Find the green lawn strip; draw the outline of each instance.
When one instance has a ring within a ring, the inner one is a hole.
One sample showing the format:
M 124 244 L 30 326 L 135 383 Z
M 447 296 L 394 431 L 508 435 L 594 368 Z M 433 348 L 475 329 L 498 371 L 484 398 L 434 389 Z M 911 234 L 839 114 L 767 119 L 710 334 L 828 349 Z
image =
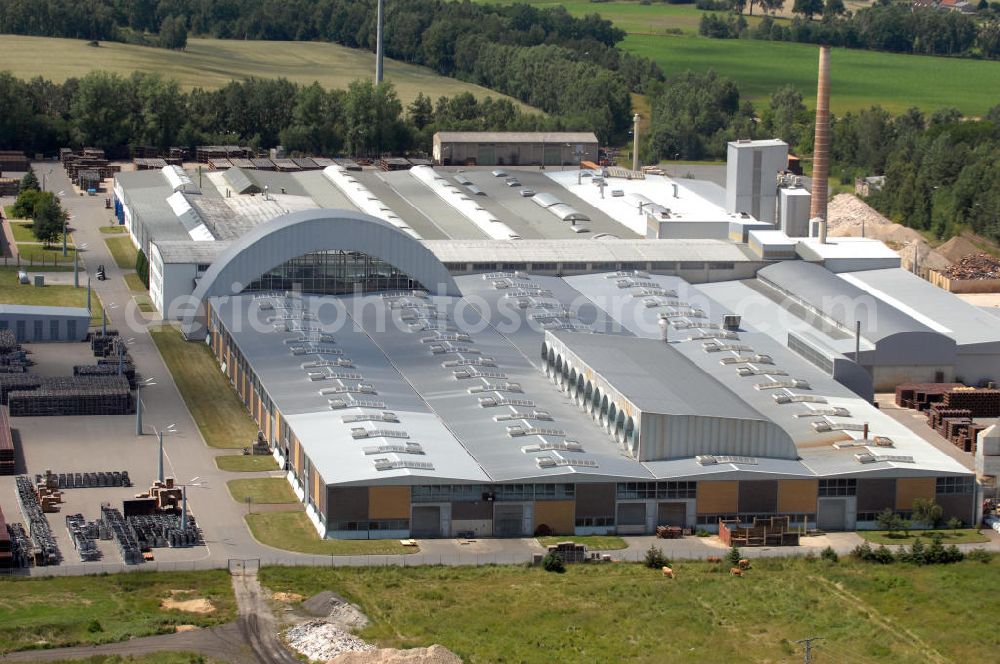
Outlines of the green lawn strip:
M 130 237 L 126 236 L 120 237 L 105 238 L 105 242 L 117 266 L 123 269 L 134 269 L 136 264 L 136 258 L 137 252 L 135 246 L 133 245 Z
M 888 531 L 880 530 L 861 530 L 857 531 L 859 535 L 869 542 L 877 544 L 895 545 L 902 544 L 911 545 L 915 539 L 920 538 L 928 545 L 935 534 L 941 534 L 943 544 L 985 543 L 990 541 L 988 536 L 979 532 L 975 529 L 941 530 L 911 530 L 908 535 L 896 530 L 891 536 Z
M 313 568 L 264 568 L 260 581 L 271 591 L 293 592 L 307 597 L 329 589 L 358 604 L 373 622 L 359 634 L 383 647 L 414 647 L 440 643 L 471 664 L 483 662 L 788 662 L 801 660 L 802 648 L 793 643 L 804 635 L 823 635 L 827 661 L 855 661 L 915 664 L 929 661 L 925 648 L 908 637 L 907 630 L 917 630 L 951 661 L 993 661 L 998 643 L 995 626 L 981 612 L 1000 593 L 1000 565 L 967 562 L 946 566 L 875 565 L 845 560 L 835 564 L 798 557 L 756 559 L 742 578 L 728 575 L 729 564 L 674 560 L 675 579 L 666 579 L 659 571 L 624 563 L 568 565 L 565 575 L 521 566 Z M 893 584 L 921 589 L 919 597 L 926 597 L 918 618 L 907 613 L 912 603 L 892 592 Z M 892 606 L 892 624 L 872 619 L 872 606 Z M 833 582 L 850 579 L 851 596 L 836 592 Z M 947 611 L 933 599 L 936 591 L 948 597 Z M 949 631 L 947 649 L 933 635 L 940 631 Z M 955 616 L 941 630 L 940 615 Z
M 540 537 L 536 538 L 539 544 L 544 547 L 557 544 L 561 542 L 571 541 L 577 544 L 586 545 L 589 550 L 600 551 L 625 549 L 627 544 L 621 537 L 613 536 L 589 535 L 591 536 L 562 536 Z
M 63 257 L 61 243 L 53 243 L 49 245 L 24 243 L 17 243 L 17 248 L 22 265 L 27 264 L 39 269 L 47 266 L 62 265 L 72 267 L 74 260 L 75 249 L 72 245 L 67 247 L 67 255 Z
M 31 221 L 18 221 L 9 223 L 15 243 L 40 243 L 40 241 L 34 233 L 33 226 Z M 62 235 L 61 232 L 57 239 L 53 240 L 50 246 L 58 246 L 61 251 Z M 67 239 L 71 247 L 73 245 L 72 238 L 72 233 Z
M 121 234 L 127 232 L 125 227 L 121 225 L 114 225 L 100 226 L 100 232 L 104 234 Z
M 124 274 L 124 279 L 130 290 L 140 292 L 146 292 L 147 289 L 139 277 L 135 272 L 128 272 Z
M 831 109 L 836 115 L 878 104 L 892 113 L 901 113 L 913 105 L 927 112 L 946 107 L 956 107 L 967 115 L 980 116 L 997 103 L 994 91 L 1000 88 L 1000 69 L 995 62 L 971 59 L 912 55 L 839 48 L 834 50 L 831 59 Z M 626 37 L 620 46 L 636 54 L 649 57 L 659 64 L 669 78 L 686 70 L 703 71 L 712 70 L 736 83 L 743 98 L 748 98 L 759 108 L 766 105 L 771 94 L 784 85 L 791 84 L 801 93 L 807 106 L 813 107 L 815 102 L 818 46 L 808 44 L 739 39 L 726 40 L 689 36 L 653 36 L 632 34 Z
M 75 288 L 71 285 L 47 285 L 39 288 L 31 284 L 20 284 L 18 280 L 18 269 L 15 265 L 0 266 L 0 303 L 45 306 L 86 307 L 87 302 L 86 287 Z M 100 321 L 100 300 L 96 292 L 92 292 L 92 313 L 96 312 L 96 320 Z M 21 267 L 26 270 L 30 268 L 26 266 Z M 95 319 L 92 315 L 92 324 Z
M 23 578 L 0 578 L 0 652 L 114 642 L 140 636 L 173 632 L 176 625 L 191 624 L 206 627 L 225 623 L 236 619 L 236 607 L 229 576 L 225 569 L 195 572 L 136 572 L 112 575 Z M 186 591 L 175 595 L 175 600 L 207 598 L 216 609 L 211 613 L 201 614 L 161 608 L 161 601 L 170 597 L 173 590 Z
M 156 309 L 154 305 L 149 301 L 148 297 L 144 296 L 135 296 L 137 307 L 141 313 L 155 313 Z
M 234 500 L 245 503 L 248 499 L 255 504 L 294 504 L 299 502 L 286 479 L 282 478 L 249 478 L 247 479 L 235 479 L 227 481 L 227 486 Z
M 242 404 L 209 348 L 203 343 L 185 341 L 177 329 L 169 326 L 149 330 L 152 337 L 206 443 L 211 447 L 224 448 L 242 448 L 248 446 L 256 437 L 258 429 Z
M 233 455 L 221 455 L 215 457 L 215 461 L 218 468 L 224 471 L 235 472 L 275 471 L 279 469 L 278 465 L 274 458 L 270 456 L 260 455 L 244 455 L 237 454 Z
M 263 544 L 285 550 L 316 555 L 369 555 L 410 554 L 418 552 L 420 548 L 404 546 L 397 539 L 373 540 L 345 540 L 321 539 L 304 511 L 262 512 L 247 514 L 246 520 L 254 537 Z
M 7 205 L 3 207 L 3 214 L 4 218 L 8 220 L 15 219 L 13 212 L 14 205 Z

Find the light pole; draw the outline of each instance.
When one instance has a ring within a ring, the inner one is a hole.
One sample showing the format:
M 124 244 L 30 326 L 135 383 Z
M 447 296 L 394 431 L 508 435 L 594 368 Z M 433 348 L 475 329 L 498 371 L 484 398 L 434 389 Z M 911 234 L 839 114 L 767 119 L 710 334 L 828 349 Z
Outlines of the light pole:
M 107 336 L 107 313 L 108 309 L 115 309 L 118 305 L 110 303 L 106 305 L 102 305 L 102 336 Z
M 143 435 L 142 414 L 142 402 L 139 393 L 141 388 L 156 385 L 155 377 L 149 377 L 136 385 L 136 435 L 139 436 Z
M 199 482 L 200 477 L 196 476 L 187 482 L 179 485 L 182 489 L 182 499 L 181 526 L 181 530 L 186 530 L 188 525 L 187 514 L 187 503 L 186 490 L 188 486 L 197 487 L 207 487 L 207 484 L 203 482 Z

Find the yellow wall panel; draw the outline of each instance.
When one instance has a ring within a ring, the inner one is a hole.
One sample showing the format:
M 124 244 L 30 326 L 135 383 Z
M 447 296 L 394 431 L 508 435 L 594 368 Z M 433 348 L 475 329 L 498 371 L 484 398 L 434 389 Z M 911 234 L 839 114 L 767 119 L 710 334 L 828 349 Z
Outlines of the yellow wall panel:
M 778 494 L 777 511 L 783 513 L 815 513 L 817 508 L 818 486 L 818 480 L 779 480 L 778 485 Z
M 738 509 L 738 481 L 699 481 L 697 484 L 696 503 L 697 514 L 713 514 L 736 513 Z
M 296 471 L 297 472 L 301 471 L 302 467 L 301 458 L 301 449 L 299 444 L 297 440 L 293 440 L 293 465 Z
M 368 495 L 369 501 L 369 519 L 410 519 L 410 486 L 382 486 L 380 487 L 370 487 Z
M 575 501 L 536 501 L 534 505 L 534 527 L 544 524 L 548 526 L 555 535 L 573 534 L 575 529 Z
M 918 498 L 922 498 L 934 500 L 936 491 L 936 478 L 932 477 L 921 477 L 917 478 L 900 478 L 896 480 L 896 510 L 908 510 L 912 509 L 914 501 Z

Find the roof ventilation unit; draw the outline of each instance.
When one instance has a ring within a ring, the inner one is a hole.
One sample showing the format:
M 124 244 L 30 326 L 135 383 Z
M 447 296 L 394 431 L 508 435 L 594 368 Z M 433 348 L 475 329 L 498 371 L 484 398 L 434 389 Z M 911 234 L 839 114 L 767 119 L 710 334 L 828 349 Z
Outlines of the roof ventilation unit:
M 354 408 L 363 409 L 372 409 L 381 410 L 387 407 L 386 402 L 379 400 L 364 400 L 345 398 L 336 398 L 327 400 L 331 410 L 337 410 Z
M 406 469 L 421 470 L 434 470 L 433 464 L 429 462 L 406 460 L 391 460 L 387 458 L 378 458 L 373 460 L 373 465 L 377 471 L 382 471 Z
M 789 380 L 775 381 L 764 383 L 759 383 L 754 386 L 756 390 L 763 390 L 785 388 L 811 389 L 807 381 L 799 379 L 791 379 Z
M 535 453 L 543 451 L 555 451 L 584 452 L 583 446 L 577 441 L 567 440 L 555 442 L 544 442 L 530 445 L 522 446 L 521 450 L 525 453 Z
M 468 390 L 470 394 L 474 394 L 486 392 L 496 392 L 501 393 L 506 392 L 517 393 L 521 393 L 522 391 L 520 384 L 513 382 L 502 382 L 498 383 L 490 383 L 480 386 L 472 387 Z
M 348 415 L 343 417 L 342 420 L 345 423 L 376 422 L 384 422 L 399 423 L 398 417 L 395 413 L 388 411 L 384 411 L 379 413 Z
M 484 397 L 479 399 L 479 403 L 481 407 L 486 408 L 504 406 L 527 407 L 535 407 L 535 402 L 525 399 L 515 399 L 496 397 Z
M 863 452 L 854 455 L 857 462 L 863 464 L 879 462 L 914 463 L 913 457 L 908 455 L 877 455 L 870 452 Z

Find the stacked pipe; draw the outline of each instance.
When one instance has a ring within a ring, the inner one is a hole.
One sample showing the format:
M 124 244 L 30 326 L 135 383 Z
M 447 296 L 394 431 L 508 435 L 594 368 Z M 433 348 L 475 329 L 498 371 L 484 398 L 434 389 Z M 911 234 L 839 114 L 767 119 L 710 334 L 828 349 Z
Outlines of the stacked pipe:
M 61 555 L 44 513 L 42 506 L 30 479 L 24 475 L 20 475 L 15 478 L 17 495 L 20 508 L 28 524 L 28 529 L 27 533 L 32 542 L 32 556 L 37 565 L 54 565 L 60 563 Z
M 993 389 L 955 388 L 944 395 L 943 402 L 948 408 L 964 408 L 972 411 L 972 417 L 1000 417 L 1000 390 Z

